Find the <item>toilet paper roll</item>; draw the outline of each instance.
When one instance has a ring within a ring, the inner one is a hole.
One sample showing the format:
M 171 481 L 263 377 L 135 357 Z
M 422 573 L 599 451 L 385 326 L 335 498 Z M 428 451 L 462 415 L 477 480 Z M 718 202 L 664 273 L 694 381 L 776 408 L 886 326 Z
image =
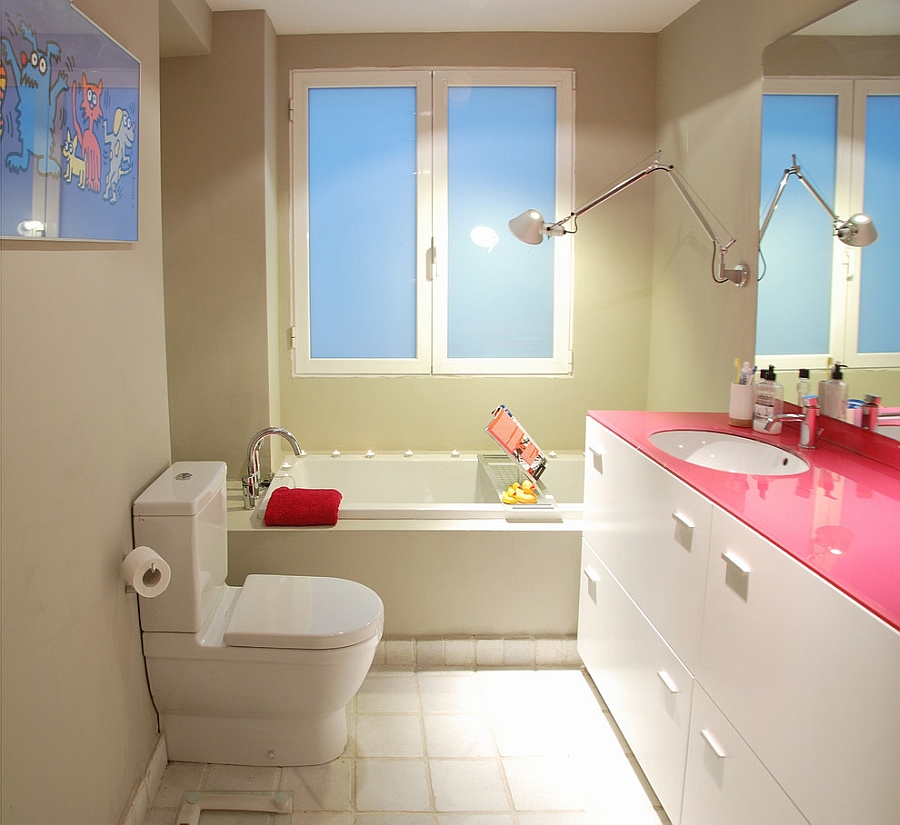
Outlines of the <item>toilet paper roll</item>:
M 121 572 L 126 584 L 130 586 L 140 595 L 146 598 L 153 598 L 163 593 L 167 588 L 171 578 L 171 569 L 165 560 L 149 547 L 145 546 L 139 546 L 133 550 L 126 556 L 121 565 Z

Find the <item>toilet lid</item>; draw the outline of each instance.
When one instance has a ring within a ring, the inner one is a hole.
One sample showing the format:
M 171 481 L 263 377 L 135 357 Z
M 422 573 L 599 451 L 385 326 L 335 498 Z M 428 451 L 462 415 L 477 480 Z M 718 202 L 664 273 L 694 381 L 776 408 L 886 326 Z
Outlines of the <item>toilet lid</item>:
M 222 640 L 229 646 L 305 649 L 326 649 L 346 647 L 363 641 L 382 631 L 383 605 L 379 596 L 369 588 L 359 583 L 343 579 L 319 577 L 263 575 L 249 575 L 234 606 Z

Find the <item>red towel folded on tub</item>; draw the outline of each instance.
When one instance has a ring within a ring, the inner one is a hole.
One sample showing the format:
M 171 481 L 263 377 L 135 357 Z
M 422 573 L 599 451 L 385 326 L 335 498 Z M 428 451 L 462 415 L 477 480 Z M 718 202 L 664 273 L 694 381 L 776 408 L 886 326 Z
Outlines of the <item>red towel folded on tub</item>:
M 331 489 L 310 489 L 279 487 L 273 491 L 266 506 L 264 521 L 267 526 L 314 526 L 321 525 L 332 526 L 337 523 L 339 506 L 343 497 L 339 491 Z

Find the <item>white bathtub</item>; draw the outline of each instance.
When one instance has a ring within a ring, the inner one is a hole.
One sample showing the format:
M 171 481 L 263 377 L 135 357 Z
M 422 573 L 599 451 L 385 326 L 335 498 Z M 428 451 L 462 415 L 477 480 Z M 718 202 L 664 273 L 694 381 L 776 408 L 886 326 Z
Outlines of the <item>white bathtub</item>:
M 278 486 L 338 489 L 343 496 L 339 512 L 339 519 L 504 519 L 508 521 L 561 521 L 567 518 L 581 518 L 583 494 L 583 454 L 564 454 L 551 458 L 539 482 L 541 497 L 536 505 L 503 506 L 497 490 L 526 477 L 508 456 L 429 452 L 420 454 L 350 455 L 307 455 L 291 459 L 282 466 L 256 508 L 253 519 L 261 524 L 269 496 Z
M 267 527 L 257 513 L 243 509 L 239 487 L 231 490 L 229 502 L 229 584 L 240 585 L 249 573 L 332 576 L 357 580 L 377 591 L 385 604 L 385 638 L 532 637 L 574 638 L 577 621 L 582 519 L 583 455 L 567 453 L 551 459 L 541 479 L 556 508 L 520 511 L 503 505 L 476 455 L 424 454 L 412 456 L 310 455 L 291 462 L 273 483 L 340 490 L 344 496 L 335 527 Z

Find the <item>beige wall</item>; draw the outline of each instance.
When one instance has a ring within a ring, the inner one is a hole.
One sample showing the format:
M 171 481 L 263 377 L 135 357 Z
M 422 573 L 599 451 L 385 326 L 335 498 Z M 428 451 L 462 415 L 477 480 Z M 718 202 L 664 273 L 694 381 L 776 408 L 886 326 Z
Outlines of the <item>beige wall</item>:
M 574 66 L 578 77 L 577 124 L 577 201 L 588 200 L 653 152 L 655 124 L 655 38 L 648 35 L 483 34 L 279 37 L 272 138 L 277 142 L 277 186 L 269 194 L 264 185 L 275 173 L 261 162 L 268 145 L 260 123 L 265 61 L 256 13 L 215 14 L 212 56 L 162 61 L 163 123 L 190 124 L 190 129 L 163 133 L 166 285 L 173 451 L 176 457 L 226 459 L 231 477 L 239 474 L 251 433 L 269 423 L 289 427 L 307 449 L 482 449 L 489 444 L 483 430 L 495 405 L 506 402 L 548 449 L 576 449 L 583 439 L 583 416 L 588 407 L 644 407 L 648 332 L 652 187 L 636 188 L 620 197 L 618 217 L 635 224 L 623 244 L 602 243 L 601 216 L 581 223 L 575 291 L 575 375 L 570 378 L 291 378 L 287 337 L 289 318 L 289 247 L 288 73 L 291 68 L 356 66 Z M 272 238 L 256 205 L 268 194 L 276 196 L 280 284 L 274 290 L 269 266 Z M 269 305 L 269 335 L 264 339 L 264 306 Z
M 78 6 L 141 61 L 139 243 L 114 245 L 43 242 L 1 242 L 2 280 L 2 636 L 2 799 L 0 817 L 4 825 L 75 822 L 110 825 L 119 821 L 156 742 L 157 724 L 146 683 L 135 595 L 126 594 L 118 572 L 123 555 L 133 547 L 130 511 L 132 499 L 169 461 L 160 219 L 157 6 L 140 0 L 80 0 Z
M 658 132 L 660 145 L 671 149 L 673 160 L 738 242 L 728 254 L 729 265 L 741 261 L 749 264 L 755 279 L 757 254 L 762 51 L 767 45 L 847 3 L 834 0 L 810 0 L 789 4 L 776 0 L 703 0 L 659 34 Z M 712 283 L 701 260 L 689 252 L 706 246 L 706 237 L 670 192 L 664 192 L 657 201 L 648 404 L 653 409 L 726 410 L 735 357 L 751 360 L 754 353 L 756 290 L 754 281 L 744 290 Z
M 274 208 L 274 63 L 275 32 L 263 11 L 214 14 L 211 56 L 167 58 L 161 61 L 162 147 L 166 329 L 172 449 L 174 459 L 227 460 L 231 475 L 239 475 L 251 434 L 277 419 L 278 391 L 268 335 L 275 313 L 276 254 Z

